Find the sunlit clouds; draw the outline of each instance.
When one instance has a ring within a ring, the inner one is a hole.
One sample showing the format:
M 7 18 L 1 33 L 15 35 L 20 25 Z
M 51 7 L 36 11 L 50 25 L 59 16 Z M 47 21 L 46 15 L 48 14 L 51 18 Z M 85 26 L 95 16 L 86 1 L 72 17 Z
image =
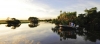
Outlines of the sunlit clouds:
M 77 1 L 69 0 L 61 0 L 63 1 L 59 0 L 0 0 L 0 19 L 10 17 L 14 17 L 20 19 L 26 19 L 31 16 L 39 17 L 40 19 L 45 18 L 55 18 L 59 15 L 60 11 L 60 10 L 65 11 L 77 11 L 78 15 L 80 13 L 84 13 L 84 9 L 88 8 L 87 9 L 94 7 L 97 7 L 99 11 L 100 9 L 99 10 L 100 6 L 98 5 L 100 5 L 99 1 L 95 0 L 96 1 L 92 0 L 85 1 L 83 0 L 75 0 Z
M 40 17 L 40 18 L 45 17 L 50 17 L 52 13 L 53 12 L 55 11 L 47 6 L 44 6 L 33 3 L 29 3 L 31 2 L 26 0 L 25 1 L 21 0 L 8 0 L 10 1 L 6 0 L 2 1 L 0 0 L 0 14 L 1 18 L 11 17 L 20 18 L 27 18 L 31 16 Z

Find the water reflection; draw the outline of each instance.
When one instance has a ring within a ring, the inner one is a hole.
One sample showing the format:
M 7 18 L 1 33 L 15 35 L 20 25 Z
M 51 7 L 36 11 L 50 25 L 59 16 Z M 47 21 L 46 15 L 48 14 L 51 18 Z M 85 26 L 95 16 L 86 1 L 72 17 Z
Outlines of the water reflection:
M 7 23 L 6 27 L 11 27 L 11 29 L 17 29 L 15 28 L 20 27 L 20 25 L 8 25 Z
M 76 35 L 76 31 L 74 30 L 68 30 L 63 28 L 63 31 L 62 28 L 61 30 L 59 26 L 55 26 L 55 28 L 52 28 L 52 31 L 57 33 L 60 37 L 60 41 L 68 39 L 76 39 L 77 38 Z
M 77 35 L 78 36 L 84 37 L 83 38 L 86 42 L 87 40 L 93 42 L 97 42 L 95 41 L 100 40 L 100 31 L 92 30 L 88 29 L 90 30 L 84 28 L 80 28 L 73 30 L 65 28 L 62 29 L 64 30 L 60 29 L 60 27 L 56 25 L 53 29 L 52 27 L 52 30 L 53 32 L 58 34 L 60 38 L 60 41 L 64 40 L 68 39 L 66 40 L 71 39 L 77 39 Z
M 32 40 L 34 42 L 31 44 L 36 44 L 38 42 L 41 44 L 96 44 L 94 43 L 99 44 L 100 44 L 100 32 L 98 31 L 92 30 L 88 30 L 85 28 L 79 28 L 75 30 L 69 30 L 71 29 L 68 30 L 64 28 L 65 30 L 58 29 L 61 28 L 59 26 L 55 26 L 54 24 L 44 22 L 40 22 L 39 24 L 40 25 L 35 28 L 30 28 L 28 27 L 28 23 L 25 23 L 21 24 L 20 28 L 15 29 L 17 30 L 12 30 L 6 27 L 5 28 L 5 24 L 1 24 L 0 27 L 0 39 L 1 41 L 0 42 L 5 42 L 5 44 L 10 44 L 12 42 L 16 42 L 14 43 L 12 43 L 13 44 L 16 44 L 18 41 L 19 43 L 20 44 L 24 44 L 24 42 L 29 42 L 27 44 L 31 43 Z M 52 28 L 53 27 L 55 28 Z M 23 41 L 24 40 L 26 41 Z
M 12 20 L 8 20 L 6 21 L 7 23 L 6 27 L 13 27 L 10 29 L 16 29 L 17 26 L 18 28 L 21 24 L 21 23 L 18 19 L 14 18 L 10 19 Z
M 100 40 L 100 32 L 98 31 L 94 31 L 96 30 L 92 31 L 88 31 L 88 33 L 86 33 L 85 38 L 85 40 L 88 40 L 92 42 L 97 42 L 95 41 Z
M 31 28 L 36 27 L 40 24 L 36 23 L 30 23 L 28 26 Z
M 80 28 L 77 30 L 77 34 L 80 36 L 84 36 L 84 40 L 88 41 L 86 40 L 88 40 L 92 42 L 97 42 L 95 41 L 100 40 L 100 31 L 95 30 L 97 29 L 92 30 L 91 28 L 93 27 L 89 28 Z

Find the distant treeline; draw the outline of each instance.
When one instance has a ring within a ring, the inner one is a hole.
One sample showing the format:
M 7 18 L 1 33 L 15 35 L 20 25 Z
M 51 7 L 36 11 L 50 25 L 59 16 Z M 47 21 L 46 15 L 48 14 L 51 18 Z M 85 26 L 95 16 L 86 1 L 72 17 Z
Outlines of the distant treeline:
M 20 20 L 22 24 L 23 23 L 29 23 L 29 21 L 27 20 Z M 6 20 L 0 20 L 0 24 L 6 24 Z
M 23 23 L 29 23 L 29 21 L 27 20 L 20 20 L 22 24 Z M 0 20 L 0 24 L 6 24 L 6 20 Z M 38 22 L 43 21 L 49 22 L 47 21 L 53 21 L 49 19 L 45 19 L 47 20 L 38 20 L 40 21 Z

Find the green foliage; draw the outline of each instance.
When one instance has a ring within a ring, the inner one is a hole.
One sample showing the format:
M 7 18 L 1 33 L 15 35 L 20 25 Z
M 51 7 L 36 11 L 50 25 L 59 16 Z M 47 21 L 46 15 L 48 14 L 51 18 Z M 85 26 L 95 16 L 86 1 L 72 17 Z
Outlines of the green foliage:
M 79 14 L 77 18 L 76 13 L 78 12 L 64 12 L 60 11 L 60 15 L 56 18 L 58 19 L 54 19 L 53 22 L 60 24 L 69 24 L 67 23 L 71 21 L 74 22 L 76 24 L 77 24 L 83 27 L 86 26 L 89 28 L 89 27 L 93 27 L 90 29 L 99 28 L 100 26 L 100 19 L 99 21 L 100 17 L 100 11 L 97 12 L 97 7 L 93 7 L 93 8 L 83 10 L 87 13 L 81 14 Z
M 69 12 L 65 13 L 67 12 L 64 12 L 60 13 L 60 14 L 57 19 L 57 21 L 61 24 L 68 24 L 69 21 L 74 21 L 76 17 L 76 12 Z M 60 10 L 60 12 L 61 12 L 61 11 Z
M 90 27 L 92 29 L 96 28 L 95 29 L 99 27 L 100 27 L 100 19 L 99 21 L 100 17 L 100 12 L 97 12 L 97 8 L 95 7 L 94 7 L 90 9 L 86 9 L 85 12 L 87 13 L 83 14 L 79 14 L 79 15 L 76 20 L 76 21 L 79 25 L 83 26 L 87 26 L 89 28 Z M 78 21 L 79 22 L 77 22 L 77 21 Z

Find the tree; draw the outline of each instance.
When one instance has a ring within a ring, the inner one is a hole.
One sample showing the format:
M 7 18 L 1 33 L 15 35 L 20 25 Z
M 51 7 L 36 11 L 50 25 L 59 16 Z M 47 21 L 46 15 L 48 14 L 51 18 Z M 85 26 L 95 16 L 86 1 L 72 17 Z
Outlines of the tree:
M 29 23 L 38 23 L 38 18 L 36 17 L 30 17 L 27 19 L 31 22 Z
M 69 21 L 74 21 L 76 17 L 76 12 L 67 12 L 67 14 L 64 10 L 64 12 L 60 11 L 63 12 L 58 16 L 58 20 L 61 24 L 65 24 Z

